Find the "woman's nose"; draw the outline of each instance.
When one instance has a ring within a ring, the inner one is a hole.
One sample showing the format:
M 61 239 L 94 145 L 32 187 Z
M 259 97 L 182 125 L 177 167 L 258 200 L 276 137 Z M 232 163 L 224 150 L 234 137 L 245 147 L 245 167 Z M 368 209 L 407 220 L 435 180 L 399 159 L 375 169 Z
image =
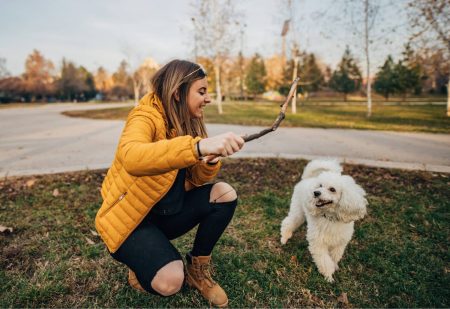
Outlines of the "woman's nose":
M 205 99 L 205 103 L 211 103 L 211 98 L 209 92 L 207 95 L 206 93 Z

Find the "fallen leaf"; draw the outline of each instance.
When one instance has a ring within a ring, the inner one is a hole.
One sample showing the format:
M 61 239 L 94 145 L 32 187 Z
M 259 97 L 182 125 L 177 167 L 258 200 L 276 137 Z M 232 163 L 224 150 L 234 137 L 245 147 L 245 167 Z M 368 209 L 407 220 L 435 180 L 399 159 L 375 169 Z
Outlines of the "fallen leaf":
M 92 230 L 90 230 L 90 231 L 93 236 L 99 236 L 99 235 L 96 231 Z
M 3 233 L 8 234 L 13 232 L 13 228 L 4 226 L 2 225 L 0 225 L 0 233 Z
M 54 189 L 52 195 L 55 197 L 59 196 L 60 194 L 58 189 L 56 189 L 58 188 Z
M 293 264 L 298 265 L 298 260 L 296 256 L 291 256 L 290 260 Z
M 26 182 L 26 186 L 29 188 L 33 187 L 36 181 L 36 179 L 31 179 Z
M 87 237 L 85 237 L 86 240 L 89 245 L 93 245 L 96 243 Z
M 348 305 L 349 304 L 348 300 L 347 293 L 345 293 L 345 292 L 341 294 L 337 299 L 338 302 Z

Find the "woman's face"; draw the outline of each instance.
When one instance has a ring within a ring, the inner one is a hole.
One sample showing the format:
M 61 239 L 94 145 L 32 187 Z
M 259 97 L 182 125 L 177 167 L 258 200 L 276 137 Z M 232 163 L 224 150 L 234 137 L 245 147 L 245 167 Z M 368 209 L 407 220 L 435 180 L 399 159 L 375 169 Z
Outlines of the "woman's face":
M 206 76 L 205 78 L 194 81 L 191 86 L 188 92 L 187 103 L 188 108 L 191 118 L 201 118 L 203 115 L 203 108 L 212 101 L 207 91 L 208 85 Z

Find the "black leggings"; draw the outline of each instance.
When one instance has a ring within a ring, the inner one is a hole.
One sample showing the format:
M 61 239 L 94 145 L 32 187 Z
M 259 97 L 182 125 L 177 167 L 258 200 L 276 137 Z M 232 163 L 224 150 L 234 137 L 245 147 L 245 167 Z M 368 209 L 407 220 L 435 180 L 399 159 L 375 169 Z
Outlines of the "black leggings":
M 186 192 L 183 205 L 181 211 L 173 215 L 160 215 L 150 212 L 119 248 L 116 252 L 111 254 L 113 258 L 126 265 L 133 271 L 142 287 L 151 294 L 161 295 L 152 289 L 151 282 L 159 269 L 173 261 L 182 259 L 180 254 L 170 241 L 183 235 L 199 224 L 191 255 L 196 256 L 206 256 L 211 254 L 212 250 L 232 218 L 237 204 L 237 200 L 222 203 L 210 202 L 210 194 L 213 184 L 208 184 Z

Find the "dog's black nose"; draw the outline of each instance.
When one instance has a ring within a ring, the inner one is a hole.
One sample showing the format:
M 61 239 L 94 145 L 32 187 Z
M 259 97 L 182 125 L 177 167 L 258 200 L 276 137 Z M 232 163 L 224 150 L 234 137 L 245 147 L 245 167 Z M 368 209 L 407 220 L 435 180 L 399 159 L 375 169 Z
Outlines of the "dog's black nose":
M 321 192 L 319 191 L 314 191 L 314 197 L 317 197 L 321 195 Z

